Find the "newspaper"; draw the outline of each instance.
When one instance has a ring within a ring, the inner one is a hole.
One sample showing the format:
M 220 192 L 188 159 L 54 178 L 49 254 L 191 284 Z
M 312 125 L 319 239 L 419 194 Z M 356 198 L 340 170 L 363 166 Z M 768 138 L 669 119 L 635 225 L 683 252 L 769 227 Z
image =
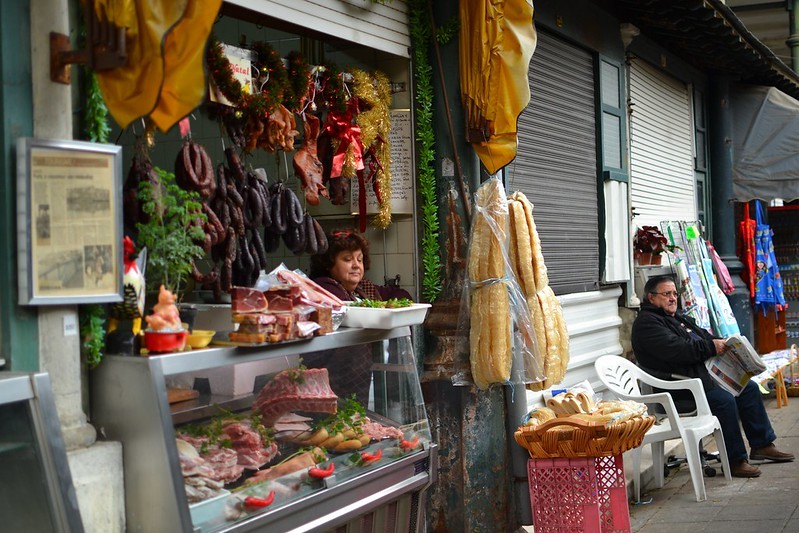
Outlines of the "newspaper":
M 766 370 L 766 366 L 760 357 L 745 337 L 740 334 L 736 334 L 726 338 L 725 342 L 729 349 L 722 354 L 709 358 L 705 363 L 710 375 L 715 379 L 720 386 L 735 396 L 739 395 L 752 376 L 759 374 Z

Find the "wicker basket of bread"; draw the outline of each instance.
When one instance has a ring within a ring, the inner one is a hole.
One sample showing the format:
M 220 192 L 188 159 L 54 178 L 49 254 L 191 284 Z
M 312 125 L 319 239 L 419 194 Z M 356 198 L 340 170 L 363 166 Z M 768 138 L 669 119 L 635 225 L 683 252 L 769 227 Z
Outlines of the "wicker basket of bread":
M 603 401 L 594 405 L 590 398 L 580 398 L 580 394 L 565 393 L 552 398 L 545 407 L 535 409 L 528 414 L 523 425 L 514 434 L 516 442 L 528 451 L 531 457 L 539 459 L 597 457 L 617 455 L 640 445 L 646 432 L 651 428 L 655 421 L 654 417 L 646 415 L 646 406 L 637 402 L 621 401 Z

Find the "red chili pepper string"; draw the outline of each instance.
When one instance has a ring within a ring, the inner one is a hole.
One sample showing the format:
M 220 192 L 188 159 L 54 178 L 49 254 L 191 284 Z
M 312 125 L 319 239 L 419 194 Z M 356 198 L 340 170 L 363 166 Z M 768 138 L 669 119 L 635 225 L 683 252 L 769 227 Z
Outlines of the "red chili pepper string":
M 367 452 L 361 452 L 361 459 L 363 463 L 373 462 L 379 460 L 382 456 L 382 449 L 378 449 L 378 450 L 375 454 L 371 454 Z
M 266 498 L 259 498 L 251 496 L 246 497 L 243 504 L 247 507 L 256 508 L 263 508 L 267 507 L 273 503 L 275 496 L 275 492 L 272 490 Z
M 409 441 L 403 438 L 400 442 L 400 447 L 407 450 L 408 449 L 413 449 L 417 447 L 419 443 L 419 439 L 417 434 L 416 436 L 414 436 L 413 440 Z
M 332 475 L 335 469 L 335 463 L 330 462 L 327 467 L 323 468 L 319 468 L 315 467 L 309 468 L 308 472 L 309 476 L 319 479 L 323 479 Z

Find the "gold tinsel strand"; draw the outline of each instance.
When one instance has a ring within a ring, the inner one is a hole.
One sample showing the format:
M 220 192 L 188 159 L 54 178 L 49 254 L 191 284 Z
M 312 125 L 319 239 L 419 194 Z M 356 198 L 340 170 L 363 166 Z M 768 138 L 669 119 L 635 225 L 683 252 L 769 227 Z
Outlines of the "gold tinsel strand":
M 373 223 L 376 227 L 384 229 L 391 224 L 391 162 L 389 136 L 390 130 L 390 115 L 391 93 L 389 80 L 387 76 L 379 71 L 375 73 L 374 78 L 366 72 L 356 69 L 353 73 L 353 92 L 359 99 L 367 104 L 369 108 L 358 115 L 356 119 L 361 131 L 361 139 L 365 151 L 372 147 L 383 170 L 378 169 L 375 178 L 383 200 L 380 205 L 378 214 L 373 218 Z
M 351 179 L 356 176 L 356 167 L 354 151 L 354 147 L 351 142 L 347 147 L 344 163 L 343 162 L 341 177 Z

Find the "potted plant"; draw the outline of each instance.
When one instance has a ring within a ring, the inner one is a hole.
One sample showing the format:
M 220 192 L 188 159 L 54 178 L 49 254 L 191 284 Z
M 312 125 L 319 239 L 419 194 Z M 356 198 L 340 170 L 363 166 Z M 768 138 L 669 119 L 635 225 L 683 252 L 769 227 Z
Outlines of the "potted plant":
M 159 182 L 155 185 L 146 180 L 139 183 L 138 197 L 147 221 L 135 224 L 138 232 L 137 242 L 139 246 L 147 248 L 147 262 L 145 272 L 146 289 L 150 294 L 157 293 L 161 285 L 174 294 L 178 302 L 182 299 L 194 262 L 205 255 L 201 246 L 205 235 L 202 225 L 206 218 L 202 211 L 201 196 L 195 191 L 188 191 L 181 188 L 176 182 L 175 174 L 156 167 Z
M 639 265 L 659 265 L 661 262 L 661 255 L 668 244 L 668 241 L 661 231 L 655 226 L 647 226 L 646 225 L 637 229 L 633 238 L 634 256 Z

